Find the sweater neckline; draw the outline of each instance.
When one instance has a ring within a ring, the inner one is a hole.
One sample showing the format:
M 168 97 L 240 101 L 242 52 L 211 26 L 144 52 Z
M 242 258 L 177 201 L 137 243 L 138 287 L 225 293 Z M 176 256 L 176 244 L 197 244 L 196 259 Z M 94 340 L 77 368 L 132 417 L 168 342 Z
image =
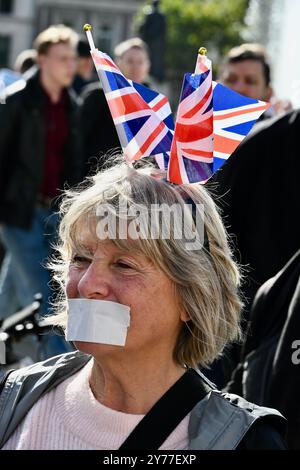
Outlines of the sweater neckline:
M 143 414 L 130 414 L 114 410 L 98 402 L 94 396 L 89 384 L 89 378 L 93 363 L 92 358 L 83 368 L 60 384 L 55 390 L 55 408 L 57 416 L 66 429 L 70 433 L 96 448 L 100 448 L 109 450 L 114 449 L 118 449 L 144 416 Z M 181 448 L 176 446 L 183 442 L 187 442 L 189 414 L 171 434 L 165 442 L 166 448 L 172 449 Z

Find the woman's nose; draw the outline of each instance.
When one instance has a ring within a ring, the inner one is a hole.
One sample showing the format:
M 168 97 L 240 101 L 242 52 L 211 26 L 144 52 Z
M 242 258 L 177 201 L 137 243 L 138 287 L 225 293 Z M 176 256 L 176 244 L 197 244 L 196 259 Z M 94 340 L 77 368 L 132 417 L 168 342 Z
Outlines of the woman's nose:
M 107 269 L 103 267 L 99 266 L 92 262 L 87 269 L 80 279 L 78 283 L 78 290 L 80 297 L 91 299 L 98 299 L 113 300 L 112 288 L 111 287 L 110 276 Z

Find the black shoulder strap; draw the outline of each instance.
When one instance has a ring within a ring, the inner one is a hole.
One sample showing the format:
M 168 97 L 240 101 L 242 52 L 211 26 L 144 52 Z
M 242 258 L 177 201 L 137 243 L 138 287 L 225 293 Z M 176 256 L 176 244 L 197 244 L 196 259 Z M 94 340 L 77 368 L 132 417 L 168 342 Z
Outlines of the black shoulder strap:
M 167 391 L 138 424 L 121 446 L 119 450 L 157 450 L 177 426 L 199 401 L 203 399 L 212 389 L 201 377 L 194 369 L 188 369 L 184 375 Z
M 8 377 L 14 370 L 15 369 L 7 370 L 3 368 L 3 369 L 0 370 L 0 395 L 5 385 L 6 381 Z

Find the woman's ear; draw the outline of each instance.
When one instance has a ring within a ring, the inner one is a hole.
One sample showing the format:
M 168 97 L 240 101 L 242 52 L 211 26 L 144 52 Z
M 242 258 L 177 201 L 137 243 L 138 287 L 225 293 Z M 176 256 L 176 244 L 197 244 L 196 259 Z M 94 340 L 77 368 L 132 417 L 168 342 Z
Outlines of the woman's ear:
M 184 309 L 182 312 L 181 310 L 180 317 L 181 321 L 185 322 L 190 320 L 190 316 L 188 314 Z

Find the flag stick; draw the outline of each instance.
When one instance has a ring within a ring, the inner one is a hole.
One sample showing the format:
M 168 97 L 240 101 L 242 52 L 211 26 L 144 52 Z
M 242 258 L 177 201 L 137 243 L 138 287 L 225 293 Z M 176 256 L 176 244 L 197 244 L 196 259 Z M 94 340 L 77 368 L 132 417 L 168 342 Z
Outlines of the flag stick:
M 95 50 L 96 49 L 95 46 L 94 41 L 93 39 L 91 29 L 92 31 L 92 26 L 89 24 L 85 24 L 83 27 L 83 29 L 86 33 L 89 44 L 91 51 Z
M 200 67 L 201 57 L 198 56 L 206 56 L 207 52 L 207 49 L 204 47 L 200 47 L 198 51 L 198 54 L 196 63 L 195 72 L 193 73 L 197 74 L 201 73 Z

